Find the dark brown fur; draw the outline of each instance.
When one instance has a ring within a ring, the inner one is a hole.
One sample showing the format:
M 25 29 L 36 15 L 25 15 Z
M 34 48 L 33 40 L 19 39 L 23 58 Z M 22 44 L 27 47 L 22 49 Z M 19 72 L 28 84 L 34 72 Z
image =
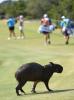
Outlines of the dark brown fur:
M 40 64 L 34 62 L 32 63 L 28 63 L 23 65 L 16 71 L 15 76 L 15 77 L 18 82 L 18 84 L 16 88 L 16 94 L 19 95 L 20 95 L 19 92 L 19 90 L 24 93 L 25 93 L 22 88 L 25 84 L 27 81 L 33 81 L 34 83 L 32 90 L 32 92 L 36 93 L 34 92 L 37 92 L 35 90 L 37 83 L 41 81 L 44 82 L 45 85 L 48 90 L 48 91 L 52 91 L 51 90 L 48 85 L 49 80 L 53 74 L 54 72 L 59 73 L 61 73 L 63 71 L 63 67 L 61 65 L 57 64 L 55 64 L 51 62 L 48 64 L 44 66 L 43 66 Z

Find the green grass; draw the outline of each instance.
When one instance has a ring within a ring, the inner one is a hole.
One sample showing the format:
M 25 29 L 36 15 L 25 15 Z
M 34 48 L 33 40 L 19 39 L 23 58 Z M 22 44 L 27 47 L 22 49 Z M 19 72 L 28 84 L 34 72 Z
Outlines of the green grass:
M 0 21 L 0 100 L 37 100 L 47 100 L 45 99 L 52 100 L 74 100 L 74 37 L 71 37 L 69 46 L 64 44 L 65 41 L 62 35 L 58 29 L 51 34 L 51 45 L 47 45 L 47 46 L 44 45 L 43 36 L 37 32 L 39 26 L 39 22 L 37 21 L 25 22 L 24 30 L 25 34 L 25 39 L 23 40 L 18 40 L 10 39 L 12 40 L 7 40 L 9 33 L 6 23 L 6 21 Z M 37 86 L 36 90 L 38 94 L 33 94 L 30 92 L 33 84 L 32 82 L 28 82 L 23 88 L 26 93 L 26 95 L 19 97 L 16 95 L 15 90 L 17 83 L 14 76 L 15 72 L 19 66 L 25 63 L 30 62 L 37 62 L 43 65 L 49 63 L 50 61 L 61 64 L 63 66 L 64 70 L 62 74 L 54 74 L 50 81 L 49 86 L 50 84 L 50 88 L 54 90 L 54 93 L 49 93 L 45 87 L 46 86 L 42 83 L 39 83 Z M 17 36 L 19 35 L 18 24 L 16 26 L 16 30 Z

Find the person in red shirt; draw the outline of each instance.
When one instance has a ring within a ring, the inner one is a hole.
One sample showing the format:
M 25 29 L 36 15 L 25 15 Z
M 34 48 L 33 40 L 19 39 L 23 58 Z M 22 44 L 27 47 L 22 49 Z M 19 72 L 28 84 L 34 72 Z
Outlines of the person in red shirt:
M 43 34 L 45 38 L 45 42 L 46 44 L 50 44 L 50 39 L 49 30 L 49 26 L 51 23 L 49 19 L 47 14 L 44 14 L 42 19 L 41 20 L 41 24 L 39 28 L 39 32 Z

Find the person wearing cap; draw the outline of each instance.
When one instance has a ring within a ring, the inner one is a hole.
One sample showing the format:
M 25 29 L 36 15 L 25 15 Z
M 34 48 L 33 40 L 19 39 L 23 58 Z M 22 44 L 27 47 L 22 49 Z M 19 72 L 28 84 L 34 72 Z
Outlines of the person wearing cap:
M 50 21 L 47 14 L 44 14 L 42 19 L 41 20 L 41 24 L 39 28 L 39 32 L 43 34 L 45 38 L 45 44 L 50 44 L 50 40 L 49 29 Z
M 61 19 L 62 19 L 61 24 L 62 32 L 64 36 L 66 41 L 65 40 L 65 44 L 69 44 L 70 33 L 68 33 L 68 29 L 70 21 L 70 19 L 66 18 L 64 17 L 66 16 L 62 16 Z
M 20 15 L 19 18 L 19 25 L 20 37 L 19 35 L 18 39 L 22 38 L 20 39 L 24 39 L 25 35 L 24 37 L 24 19 L 23 15 Z

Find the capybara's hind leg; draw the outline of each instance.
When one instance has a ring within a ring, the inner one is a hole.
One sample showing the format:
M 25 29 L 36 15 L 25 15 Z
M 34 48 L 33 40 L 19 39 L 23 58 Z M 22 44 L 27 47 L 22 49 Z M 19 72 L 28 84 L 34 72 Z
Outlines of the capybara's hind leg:
M 20 88 L 19 90 L 20 86 L 19 83 L 16 88 L 16 93 L 19 97 L 20 94 L 19 93 Z
M 25 95 L 25 93 L 21 87 L 20 91 L 24 93 Z
M 44 82 L 46 87 L 48 90 L 49 91 L 54 91 L 50 89 L 48 85 L 48 82 Z
M 20 91 L 24 93 L 25 95 L 25 93 L 22 88 L 26 83 L 26 81 L 24 81 L 20 83 Z
M 19 93 L 19 90 L 25 94 L 25 93 L 22 88 L 24 86 L 26 82 L 27 81 L 23 82 L 20 82 L 16 88 L 16 91 L 17 95 L 21 95 Z

